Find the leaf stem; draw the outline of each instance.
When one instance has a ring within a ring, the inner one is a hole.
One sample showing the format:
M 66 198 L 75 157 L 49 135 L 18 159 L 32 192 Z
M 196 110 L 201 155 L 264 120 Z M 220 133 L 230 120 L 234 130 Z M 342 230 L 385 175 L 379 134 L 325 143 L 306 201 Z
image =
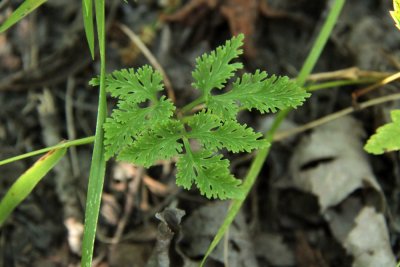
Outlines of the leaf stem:
M 400 98 L 400 93 L 388 95 L 381 97 L 372 99 L 358 104 L 358 106 L 356 107 L 351 106 L 317 119 L 293 129 L 287 131 L 281 132 L 277 132 L 274 136 L 273 141 L 277 141 L 282 140 L 290 136 L 295 135 L 300 133 L 314 128 L 342 117 L 352 113 L 353 112 L 368 108 L 373 106 L 392 101 L 399 100 Z
M 204 103 L 205 101 L 205 97 L 203 94 L 202 96 L 196 99 L 190 103 L 186 105 L 181 109 L 181 113 L 183 114 L 188 112 L 192 110 L 195 107 L 199 105 Z
M 186 155 L 187 153 L 192 159 L 193 154 L 192 156 L 192 152 L 190 144 L 188 138 L 185 136 L 182 137 L 183 143 L 186 151 Z
M 373 79 L 364 79 L 350 80 L 346 79 L 342 80 L 329 81 L 321 83 L 312 84 L 305 87 L 305 88 L 308 92 L 312 92 L 324 89 L 335 87 L 364 84 L 373 83 L 382 79 L 371 78 Z
M 297 77 L 297 81 L 299 85 L 303 86 L 308 76 L 309 76 L 317 61 L 336 23 L 339 15 L 346 0 L 336 0 L 333 5 L 330 11 L 326 20 L 323 25 L 321 30 L 317 37 L 316 41 L 315 41 L 311 51 L 305 61 Z

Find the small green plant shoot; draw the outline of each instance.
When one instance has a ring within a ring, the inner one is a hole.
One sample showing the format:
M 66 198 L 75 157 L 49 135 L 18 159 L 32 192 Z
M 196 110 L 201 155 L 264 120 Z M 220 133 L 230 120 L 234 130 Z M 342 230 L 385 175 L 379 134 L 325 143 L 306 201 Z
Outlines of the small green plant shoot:
M 372 154 L 382 154 L 386 152 L 398 150 L 400 149 L 400 110 L 391 110 L 391 116 L 392 122 L 382 126 L 378 128 L 375 134 L 371 136 L 364 147 L 366 151 Z
M 230 162 L 220 153 L 224 150 L 233 153 L 250 151 L 269 146 L 268 142 L 262 138 L 262 134 L 256 132 L 245 124 L 240 124 L 236 118 L 239 111 L 243 109 L 256 109 L 263 113 L 301 105 L 309 95 L 305 90 L 286 77 L 268 76 L 266 72 L 257 70 L 254 74 L 246 74 L 232 82 L 231 89 L 215 94 L 213 90 L 221 90 L 226 88 L 228 81 L 234 77 L 235 72 L 244 66 L 240 63 L 232 61 L 241 55 L 244 36 L 242 34 L 232 38 L 209 54 L 205 54 L 196 59 L 196 67 L 192 74 L 194 81 L 191 85 L 202 93 L 200 97 L 178 111 L 172 101 L 161 95 L 163 88 L 162 75 L 147 65 L 136 70 L 126 69 L 116 71 L 106 76 L 106 90 L 114 97 L 118 99 L 117 107 L 104 124 L 105 136 L 104 142 L 106 159 L 116 155 L 117 160 L 129 162 L 149 168 L 158 161 L 177 157 L 177 165 L 176 183 L 186 189 L 190 189 L 194 183 L 203 195 L 209 198 L 242 198 L 241 182 L 232 175 L 229 169 Z M 200 104 L 204 107 L 195 114 L 191 113 L 192 109 Z M 98 79 L 93 79 L 91 85 L 98 85 Z
M 400 150 L 400 110 L 391 110 L 391 116 L 392 122 L 382 126 L 377 129 L 376 133 L 369 138 L 364 148 L 368 152 L 372 154 L 382 154 L 386 152 Z M 400 0 L 393 0 L 394 11 L 390 11 L 390 15 L 391 15 L 396 24 L 396 26 L 400 31 Z

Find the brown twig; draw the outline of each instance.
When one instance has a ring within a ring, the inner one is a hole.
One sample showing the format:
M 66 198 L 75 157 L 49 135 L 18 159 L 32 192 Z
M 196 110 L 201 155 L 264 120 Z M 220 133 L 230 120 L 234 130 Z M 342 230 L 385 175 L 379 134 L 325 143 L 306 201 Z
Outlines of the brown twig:
M 377 98 L 358 104 L 357 108 L 353 107 L 349 107 L 323 117 L 308 123 L 296 128 L 286 131 L 282 131 L 277 133 L 274 137 L 273 141 L 279 141 L 289 137 L 306 131 L 316 127 L 334 120 L 349 114 L 353 112 L 384 103 L 396 100 L 400 100 L 400 93 L 396 93 L 398 94 L 393 94 Z
M 65 96 L 65 113 L 67 128 L 67 134 L 69 140 L 76 140 L 76 131 L 74 119 L 73 104 L 73 96 L 75 88 L 75 79 L 70 75 L 67 80 L 67 86 Z M 80 173 L 80 166 L 76 147 L 71 147 L 69 152 L 71 161 L 72 172 L 74 177 L 79 177 Z
M 354 80 L 356 79 L 367 78 L 384 79 L 389 76 L 393 74 L 393 73 L 386 72 L 370 71 L 362 70 L 357 67 L 350 67 L 352 68 L 348 68 L 329 72 L 318 73 L 312 74 L 309 76 L 308 81 L 321 81 L 341 79 L 349 79 Z
M 366 94 L 378 88 L 394 81 L 398 79 L 400 79 L 400 72 L 399 72 L 385 78 L 377 83 L 371 85 L 362 89 L 360 89 L 352 93 L 352 97 L 353 103 L 356 103 L 358 98 L 361 96 Z
M 140 183 L 142 180 L 144 173 L 144 169 L 139 167 L 138 166 L 135 177 L 129 182 L 128 189 L 128 190 L 124 207 L 124 212 L 122 217 L 118 223 L 117 228 L 111 241 L 112 244 L 118 244 L 121 239 L 124 229 L 127 224 L 132 212 L 133 208 L 135 205 L 135 196 L 137 195 L 139 188 Z M 136 168 L 133 165 L 132 168 Z
M 171 81 L 169 79 L 165 71 L 151 52 L 141 40 L 133 31 L 123 24 L 117 23 L 116 24 L 128 37 L 132 42 L 134 42 L 136 46 L 140 49 L 143 54 L 154 68 L 160 72 L 163 77 L 168 96 L 174 104 L 176 102 L 176 98 L 174 92 Z

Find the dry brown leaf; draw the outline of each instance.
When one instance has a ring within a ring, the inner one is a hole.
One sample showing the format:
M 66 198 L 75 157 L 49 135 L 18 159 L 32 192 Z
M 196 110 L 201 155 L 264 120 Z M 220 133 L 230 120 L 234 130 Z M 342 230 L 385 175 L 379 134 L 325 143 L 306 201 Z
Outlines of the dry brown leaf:
M 229 202 L 225 202 L 219 201 L 202 207 L 191 214 L 191 216 L 182 224 L 182 239 L 180 242 L 180 249 L 188 258 L 197 259 L 203 256 L 219 228 L 226 215 L 229 206 Z M 243 214 L 239 213 L 229 230 L 229 234 L 228 247 L 224 247 L 224 242 L 221 242 L 211 254 L 209 258 L 221 263 L 223 263 L 227 257 L 227 264 L 231 267 L 258 267 L 254 252 L 252 241 L 249 236 Z M 189 264 L 184 266 L 190 266 Z
M 361 139 L 364 134 L 362 128 L 356 120 L 350 117 L 345 117 L 318 128 L 312 133 L 301 141 L 294 153 L 291 163 L 291 174 L 295 187 L 303 191 L 317 195 L 321 211 L 330 226 L 332 233 L 354 259 L 353 267 L 395 266 L 395 259 L 390 246 L 388 232 L 383 215 L 376 211 L 382 212 L 384 208 L 384 197 L 382 191 L 373 174 L 366 157 Z M 362 196 L 353 193 L 357 190 L 363 192 Z
M 295 187 L 303 191 L 312 193 L 318 197 L 321 212 L 323 212 L 328 208 L 339 204 L 353 192 L 358 189 L 372 189 L 380 195 L 375 204 L 377 208 L 383 209 L 384 200 L 381 189 L 374 176 L 362 145 L 361 138 L 364 134 L 362 128 L 356 120 L 350 117 L 345 117 L 322 126 L 318 128 L 308 136 L 302 139 L 299 145 L 296 149 L 290 163 L 291 173 Z
M 348 252 L 354 256 L 353 267 L 375 267 L 379 266 L 394 267 L 396 263 L 391 247 L 386 223 L 383 214 L 377 213 L 375 209 L 371 207 L 364 207 L 355 219 L 355 225 L 353 229 L 349 234 L 344 242 L 344 246 Z

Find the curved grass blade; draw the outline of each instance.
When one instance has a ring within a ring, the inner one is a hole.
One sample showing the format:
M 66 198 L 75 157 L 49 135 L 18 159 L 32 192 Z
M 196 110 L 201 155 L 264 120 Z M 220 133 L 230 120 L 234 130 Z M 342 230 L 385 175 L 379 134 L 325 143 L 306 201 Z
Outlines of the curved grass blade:
M 63 148 L 68 148 L 74 146 L 78 146 L 93 143 L 94 141 L 94 136 L 89 136 L 91 137 L 87 137 L 79 139 L 69 141 L 65 141 L 56 145 L 37 150 L 9 158 L 0 161 L 0 166 L 26 158 L 31 157 L 42 154 L 48 152 L 52 150 Z
M 41 5 L 47 1 L 48 0 L 25 0 L 10 16 L 0 27 L 0 33 L 2 33 L 18 22 Z
M 41 180 L 57 163 L 65 154 L 67 148 L 59 148 L 61 149 L 50 150 L 47 154 L 43 156 L 31 167 L 15 181 L 0 203 L 0 226 L 2 226 L 4 222 L 8 217 L 13 210 L 30 194 L 33 189 Z
M 94 36 L 93 15 L 93 9 L 92 0 L 82 0 L 82 8 L 84 25 L 86 37 L 90 51 L 92 58 L 93 60 L 94 58 Z
M 315 65 L 331 33 L 346 0 L 336 0 L 332 5 L 328 16 L 306 60 L 305 61 L 297 79 L 297 83 L 302 87 Z M 238 200 L 233 200 L 230 208 L 222 224 L 212 242 L 208 248 L 205 255 L 202 260 L 200 267 L 204 266 L 207 258 L 218 244 L 233 221 L 245 199 Z M 270 147 L 267 147 L 259 150 L 251 165 L 250 169 L 244 181 L 243 186 L 246 196 L 249 193 L 261 169 L 264 162 L 268 155 Z M 267 134 L 265 139 L 268 141 L 272 141 L 274 133 L 279 127 L 281 123 L 290 111 L 290 108 L 279 112 L 277 115 L 271 128 Z
M 89 179 L 85 216 L 85 226 L 82 244 L 82 252 L 81 267 L 91 267 L 92 261 L 95 237 L 99 213 L 105 173 L 105 164 L 104 135 L 103 124 L 105 120 L 107 111 L 106 101 L 105 78 L 105 0 L 97 0 L 95 3 L 97 30 L 100 54 L 100 87 L 95 139 Z

